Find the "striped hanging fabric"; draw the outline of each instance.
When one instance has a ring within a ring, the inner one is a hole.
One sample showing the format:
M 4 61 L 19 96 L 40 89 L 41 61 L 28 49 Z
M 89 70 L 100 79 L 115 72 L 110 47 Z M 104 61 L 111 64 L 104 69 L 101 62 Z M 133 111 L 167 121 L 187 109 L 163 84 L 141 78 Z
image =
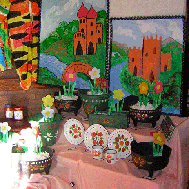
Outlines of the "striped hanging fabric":
M 38 59 L 39 37 L 39 30 L 40 10 L 40 6 L 38 0 L 9 0 L 10 4 L 9 11 L 7 14 L 7 22 L 8 34 L 10 39 L 11 49 L 12 58 L 15 64 L 17 73 L 19 75 L 21 87 L 25 90 L 28 90 L 30 87 L 32 82 L 37 82 Z

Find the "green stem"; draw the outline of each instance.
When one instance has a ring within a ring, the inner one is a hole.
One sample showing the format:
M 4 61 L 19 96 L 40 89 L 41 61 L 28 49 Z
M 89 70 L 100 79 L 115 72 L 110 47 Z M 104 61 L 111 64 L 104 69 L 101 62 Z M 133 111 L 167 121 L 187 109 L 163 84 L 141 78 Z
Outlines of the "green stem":
M 94 78 L 94 91 L 96 95 L 96 78 Z
M 68 88 L 68 96 L 70 96 L 70 92 L 71 82 L 72 81 L 69 81 L 68 85 L 69 83 Z
M 117 100 L 117 112 L 119 112 L 119 100 Z
M 67 96 L 66 88 L 64 84 L 63 88 L 64 90 L 64 96 Z

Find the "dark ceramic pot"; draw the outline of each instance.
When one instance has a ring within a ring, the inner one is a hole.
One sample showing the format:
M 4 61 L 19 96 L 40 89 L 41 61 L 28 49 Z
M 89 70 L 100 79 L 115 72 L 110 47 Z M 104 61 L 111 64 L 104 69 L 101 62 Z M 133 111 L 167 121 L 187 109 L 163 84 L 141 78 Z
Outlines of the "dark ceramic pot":
M 90 125 L 95 124 L 99 124 L 104 126 L 105 127 L 117 128 L 121 129 L 125 129 L 129 127 L 130 120 L 128 112 L 111 112 L 110 116 L 109 114 L 108 116 L 107 112 L 103 111 L 96 114 L 95 113 L 89 114 L 89 123 Z
M 55 99 L 55 106 L 58 111 L 59 114 L 61 114 L 61 112 L 74 112 L 74 113 L 77 117 L 78 111 L 81 107 L 82 103 L 80 96 L 79 95 L 77 100 L 72 99 L 74 100 L 66 100 L 55 98 L 58 96 L 58 92 L 57 91 L 54 95 Z M 78 92 L 74 92 L 74 95 L 78 95 Z
M 153 142 L 143 142 L 137 143 L 134 139 L 131 143 L 131 154 L 133 163 L 140 169 L 143 169 L 148 171 L 149 172 L 149 176 L 143 178 L 147 178 L 153 180 L 156 178 L 153 178 L 153 172 L 155 171 L 164 169 L 168 164 L 169 162 L 169 158 L 171 154 L 171 150 L 172 150 L 169 146 L 165 145 L 163 145 L 163 149 L 162 156 L 153 156 Z
M 160 118 L 162 110 L 162 105 L 158 106 L 155 110 L 141 110 L 129 108 L 130 117 L 133 121 L 134 126 L 136 127 L 138 122 L 151 123 L 153 128 L 154 127 L 156 126 L 156 120 L 157 122 Z
M 28 178 L 30 178 L 30 175 L 34 173 L 39 173 L 46 172 L 44 173 L 49 174 L 49 170 L 51 166 L 52 162 L 52 161 L 54 150 L 50 148 L 46 147 L 42 147 L 42 152 L 46 152 L 49 153 L 49 157 L 47 159 L 35 161 L 21 161 L 21 169 L 23 173 L 27 175 Z
M 97 112 L 105 110 L 108 108 L 108 103 L 109 99 L 112 94 L 112 92 L 111 91 L 105 94 L 99 95 L 88 95 L 87 92 L 91 90 L 86 89 L 83 89 L 79 90 L 79 95 L 81 98 L 84 110 L 87 115 L 88 118 L 90 113 L 94 113 L 95 109 L 96 109 Z
M 42 136 L 42 145 L 45 146 L 45 147 L 54 145 L 56 143 L 59 131 L 61 121 L 64 119 L 62 115 L 55 113 L 54 120 L 55 121 L 49 122 L 45 122 L 39 121 L 43 119 L 43 115 L 41 114 L 36 114 L 32 116 L 29 118 L 29 122 L 33 121 L 37 121 L 40 127 L 39 127 L 41 138 Z

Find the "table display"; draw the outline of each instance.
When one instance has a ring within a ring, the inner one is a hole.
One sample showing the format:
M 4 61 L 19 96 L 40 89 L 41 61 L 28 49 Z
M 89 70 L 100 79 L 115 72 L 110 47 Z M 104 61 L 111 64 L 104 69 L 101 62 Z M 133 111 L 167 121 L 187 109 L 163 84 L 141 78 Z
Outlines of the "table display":
M 142 169 L 138 169 L 134 164 L 129 162 L 132 158 L 131 156 L 120 159 L 113 164 L 108 164 L 104 157 L 105 153 L 103 153 L 103 160 L 94 160 L 91 151 L 87 150 L 84 141 L 77 145 L 71 144 L 66 138 L 64 134 L 64 125 L 68 119 L 64 119 L 61 124 L 56 144 L 50 147 L 55 150 L 54 151 L 51 167 L 49 175 L 39 174 L 32 174 L 27 184 L 28 187 L 39 188 L 63 189 L 68 189 L 72 186 L 78 189 L 89 188 L 93 189 L 98 188 L 104 189 L 108 188 L 123 189 L 127 186 L 127 188 L 137 189 L 139 188 L 146 189 L 150 188 L 159 189 L 163 188 L 180 189 L 186 188 L 189 170 L 188 162 L 183 160 L 188 158 L 189 154 L 185 147 L 189 144 L 188 137 L 189 130 L 188 126 L 189 122 L 189 118 L 180 118 L 176 116 L 171 116 L 172 121 L 176 127 L 170 143 L 165 143 L 172 148 L 172 150 L 168 165 L 163 170 L 154 172 L 155 180 L 141 179 L 148 174 L 148 171 Z M 150 124 L 142 125 L 145 123 L 138 124 L 137 129 L 138 130 L 132 129 L 132 121 L 131 126 L 127 129 L 137 142 L 152 142 L 153 138 L 149 133 L 156 131 Z M 88 121 L 82 120 L 84 113 L 80 112 L 76 117 L 74 114 L 67 114 L 68 117 L 71 117 L 80 121 L 86 130 L 90 127 Z M 116 129 L 111 128 L 106 128 L 109 135 Z M 161 125 L 163 117 L 161 117 L 157 124 Z

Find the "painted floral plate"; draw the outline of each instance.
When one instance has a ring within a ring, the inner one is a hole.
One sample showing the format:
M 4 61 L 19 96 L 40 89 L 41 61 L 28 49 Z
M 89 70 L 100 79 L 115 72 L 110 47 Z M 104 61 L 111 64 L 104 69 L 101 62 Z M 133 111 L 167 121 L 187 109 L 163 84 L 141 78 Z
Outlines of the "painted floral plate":
M 76 119 L 70 118 L 72 119 L 69 119 L 65 122 L 64 127 L 64 134 L 67 140 L 72 144 L 77 145 L 81 143 L 84 139 L 84 127 L 81 122 Z
M 103 146 L 103 148 L 104 150 L 107 146 L 108 142 L 108 138 L 109 134 L 108 132 L 102 125 L 98 124 L 94 124 L 92 125 L 85 131 L 84 138 L 84 143 L 88 150 L 91 151 L 92 151 L 92 146 L 95 145 L 99 145 Z
M 118 129 L 114 130 L 109 136 L 108 141 L 108 148 L 111 149 L 115 149 L 117 152 L 117 158 L 124 158 L 128 157 L 131 153 L 131 143 L 133 140 L 133 138 L 130 132 L 125 129 Z

